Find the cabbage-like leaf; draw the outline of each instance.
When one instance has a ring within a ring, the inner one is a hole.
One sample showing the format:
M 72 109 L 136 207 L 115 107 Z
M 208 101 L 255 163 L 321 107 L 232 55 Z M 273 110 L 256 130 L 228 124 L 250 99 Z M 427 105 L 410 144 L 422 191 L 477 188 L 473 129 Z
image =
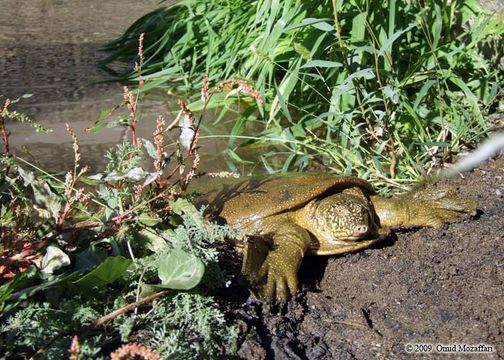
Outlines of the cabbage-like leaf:
M 167 255 L 163 257 L 159 260 L 158 275 L 162 282 L 161 286 L 172 289 L 184 290 L 188 290 L 193 288 L 199 284 L 203 276 L 205 269 L 203 262 L 194 255 L 186 252 L 179 248 L 174 248 L 167 252 Z

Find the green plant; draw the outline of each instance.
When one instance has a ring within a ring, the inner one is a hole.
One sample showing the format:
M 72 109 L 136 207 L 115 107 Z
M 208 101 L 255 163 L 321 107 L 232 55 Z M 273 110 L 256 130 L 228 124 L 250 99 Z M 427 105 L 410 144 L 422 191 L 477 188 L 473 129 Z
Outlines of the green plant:
M 239 147 L 254 143 L 267 149 L 259 156 L 268 172 L 295 168 L 306 169 L 317 162 L 330 171 L 356 174 L 388 185 L 399 186 L 441 165 L 464 147 L 484 137 L 488 129 L 485 117 L 494 111 L 502 111 L 504 72 L 499 63 L 501 48 L 484 46 L 490 43 L 502 43 L 504 27 L 499 15 L 486 12 L 474 0 L 386 2 L 357 0 L 347 1 L 217 1 L 199 0 L 179 2 L 146 15 L 133 24 L 122 37 L 106 46 L 112 54 L 102 63 L 135 58 L 133 42 L 139 32 L 146 32 L 144 77 L 151 81 L 149 86 L 189 93 L 198 86 L 200 73 L 208 73 L 211 84 L 221 78 L 236 77 L 252 81 L 265 100 L 265 116 L 259 134 L 252 136 L 246 134 L 247 123 L 257 118 L 256 104 L 244 102 L 247 108 L 236 120 L 229 137 L 229 155 L 236 161 L 243 161 L 236 152 Z M 221 97 L 214 99 L 216 105 L 227 106 L 232 102 Z M 189 106 L 193 110 L 201 108 L 201 103 L 196 101 Z M 128 78 L 133 79 L 137 76 L 129 73 Z
M 2 347 L 6 356 L 19 356 L 23 353 L 28 354 L 46 346 L 47 340 L 53 338 L 55 334 L 67 333 L 72 330 L 81 328 L 85 324 L 89 324 L 101 314 L 98 310 L 103 306 L 98 302 L 90 302 L 77 297 L 68 300 L 64 299 L 58 302 L 58 307 L 46 302 L 38 303 L 32 302 L 9 317 L 1 327 L 0 332 L 2 336 Z M 99 354 L 100 348 L 99 344 L 105 340 L 112 338 L 111 334 L 104 333 L 98 336 L 83 338 L 81 342 L 81 355 L 94 358 Z M 54 341 L 52 345 L 44 350 L 45 357 L 49 359 L 59 359 L 64 358 L 70 345 L 70 336 L 61 336 Z
M 231 355 L 236 349 L 237 332 L 233 329 L 229 331 L 222 313 L 216 309 L 211 298 L 192 293 L 178 293 L 173 300 L 157 307 L 147 320 L 151 323 L 144 338 L 149 339 L 149 345 L 166 357 L 176 355 L 183 358 L 190 358 L 195 354 L 206 353 L 208 357 L 215 357 L 225 354 Z
M 105 154 L 109 162 L 104 172 L 88 176 L 89 168 L 81 165 L 81 152 L 77 137 L 68 124 L 67 129 L 73 145 L 74 167 L 61 179 L 10 153 L 5 119 L 27 119 L 21 114 L 8 110 L 9 101 L 0 115 L 5 151 L 1 156 L 2 172 L 0 176 L 1 197 L 0 308 L 3 324 L 0 330 L 0 346 L 8 357 L 23 357 L 41 354 L 50 359 L 60 359 L 72 345 L 72 356 L 103 358 L 122 343 L 139 342 L 152 346 L 164 356 L 194 356 L 214 357 L 235 351 L 236 331 L 228 325 L 208 291 L 224 282 L 225 275 L 218 266 L 216 243 L 236 236 L 236 230 L 205 221 L 201 211 L 182 196 L 182 191 L 196 174 L 199 162 L 198 145 L 199 123 L 183 101 L 179 115 L 188 128 L 180 141 L 171 164 L 166 164 L 169 157 L 164 151 L 164 135 L 168 130 L 161 115 L 157 119 L 157 126 L 152 140 L 136 138 L 139 98 L 126 88 L 124 102 L 129 114 L 122 122 L 131 132 L 131 141 L 120 143 Z M 130 351 L 139 354 L 152 351 L 137 344 L 122 347 L 112 356 Z M 161 332 L 168 337 L 153 341 L 151 336 Z M 205 93 L 209 100 L 213 96 L 206 87 Z M 146 165 L 145 158 L 151 159 L 152 166 Z M 104 123 L 102 118 L 93 129 Z M 141 62 L 136 67 L 140 73 Z

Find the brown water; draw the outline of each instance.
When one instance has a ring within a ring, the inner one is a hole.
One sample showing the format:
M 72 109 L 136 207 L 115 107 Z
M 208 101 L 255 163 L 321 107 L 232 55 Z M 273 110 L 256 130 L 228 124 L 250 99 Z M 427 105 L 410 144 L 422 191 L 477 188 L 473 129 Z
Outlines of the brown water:
M 10 140 L 14 153 L 50 171 L 59 171 L 71 168 L 73 164 L 73 153 L 69 136 L 65 129 L 65 122 L 69 123 L 78 136 L 84 163 L 91 164 L 95 172 L 105 165 L 104 152 L 112 145 L 129 136 L 122 127 L 101 130 L 98 134 L 88 134 L 83 131 L 98 118 L 101 109 L 111 109 L 122 100 L 122 85 L 117 83 L 99 83 L 107 78 L 107 74 L 96 66 L 96 62 L 104 57 L 104 53 L 99 51 L 100 47 L 119 36 L 136 19 L 159 6 L 159 0 L 134 1 L 130 0 L 84 1 L 40 0 L 21 1 L 15 0 L 0 0 L 0 93 L 2 106 L 5 98 L 14 99 L 24 94 L 34 94 L 31 98 L 23 100 L 11 108 L 21 111 L 53 130 L 51 134 L 38 134 L 27 126 L 11 122 L 6 125 L 11 133 Z M 159 100 L 142 101 L 140 108 L 142 116 L 138 135 L 149 138 L 154 128 L 156 115 L 160 113 L 164 115 L 168 124 L 172 120 L 175 100 L 167 96 Z M 222 158 L 222 142 L 205 141 L 203 151 L 215 158 Z M 226 165 L 222 162 L 217 166 L 222 169 Z

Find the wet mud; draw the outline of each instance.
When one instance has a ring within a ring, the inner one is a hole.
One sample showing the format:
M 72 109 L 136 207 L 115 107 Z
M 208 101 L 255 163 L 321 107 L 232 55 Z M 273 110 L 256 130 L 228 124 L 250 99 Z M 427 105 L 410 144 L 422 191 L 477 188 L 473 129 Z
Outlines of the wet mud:
M 504 156 L 488 162 L 461 178 L 445 179 L 437 184 L 455 187 L 461 196 L 475 199 L 480 202 L 481 212 L 477 215 L 437 229 L 425 228 L 396 231 L 386 242 L 360 252 L 331 257 L 306 257 L 299 274 L 300 291 L 284 308 L 269 307 L 251 300 L 245 290 L 233 291 L 235 298 L 227 313 L 228 318 L 240 328 L 239 356 L 243 359 L 360 359 L 381 358 L 385 359 L 426 358 L 433 356 L 436 346 L 460 344 L 493 346 L 496 351 L 481 358 L 495 359 L 504 357 L 504 217 Z M 433 346 L 433 350 L 423 354 L 419 352 L 407 353 L 406 344 L 425 344 Z M 463 353 L 443 354 L 443 358 L 467 358 Z
M 34 0 L 28 1 L 0 0 L 0 107 L 7 97 L 12 100 L 26 94 L 33 95 L 12 106 L 12 110 L 20 111 L 54 132 L 47 134 L 38 134 L 28 126 L 11 121 L 7 123 L 11 147 L 14 153 L 46 170 L 53 171 L 63 171 L 73 167 L 73 154 L 71 142 L 65 128 L 65 123 L 69 123 L 79 138 L 84 162 L 96 168 L 104 167 L 106 150 L 126 137 L 125 129 L 120 127 L 108 129 L 95 134 L 88 134 L 84 130 L 92 125 L 102 110 L 109 110 L 121 102 L 123 92 L 122 85 L 116 82 L 103 82 L 111 78 L 96 64 L 107 55 L 100 50 L 105 44 L 119 36 L 137 18 L 159 6 L 159 0 L 136 1 L 122 0 L 69 2 L 60 0 Z M 166 111 L 164 103 L 151 102 L 142 108 L 142 113 L 148 114 L 146 122 L 153 118 L 141 135 L 150 135 L 155 125 L 155 114 L 161 109 Z
M 8 121 L 7 126 L 11 148 L 14 154 L 47 171 L 56 172 L 72 169 L 74 160 L 71 139 L 66 130 L 65 123 L 69 123 L 78 137 L 82 156 L 81 164 L 91 165 L 91 173 L 102 171 L 107 164 L 106 151 L 122 141 L 131 138 L 127 128 L 122 126 L 107 128 L 95 133 L 85 132 L 99 117 L 102 111 L 110 111 L 122 102 L 124 84 L 108 81 L 112 78 L 96 64 L 108 55 L 100 50 L 110 41 L 118 37 L 139 17 L 159 7 L 168 5 L 172 0 L 161 3 L 157 0 L 136 1 L 132 0 L 91 0 L 76 2 L 57 0 L 32 0 L 28 2 L 13 0 L 0 0 L 0 107 L 6 98 L 15 99 L 25 94 L 32 94 L 31 98 L 23 99 L 11 108 L 22 112 L 52 131 L 48 134 L 38 133 L 26 125 Z M 202 130 L 200 143 L 202 159 L 201 171 L 213 171 L 227 167 L 225 159 L 228 138 L 204 138 L 209 135 L 228 134 L 234 123 L 234 117 L 218 124 L 209 125 L 217 115 L 209 112 L 204 119 L 209 119 Z M 136 135 L 150 140 L 155 129 L 157 115 L 164 115 L 166 123 L 171 123 L 179 110 L 176 97 L 163 94 L 150 94 L 139 101 L 139 121 Z M 173 145 L 179 135 L 178 130 L 167 134 L 166 143 Z M 115 120 L 128 114 L 126 107 L 115 111 L 111 119 Z M 131 64 L 114 64 L 128 68 Z

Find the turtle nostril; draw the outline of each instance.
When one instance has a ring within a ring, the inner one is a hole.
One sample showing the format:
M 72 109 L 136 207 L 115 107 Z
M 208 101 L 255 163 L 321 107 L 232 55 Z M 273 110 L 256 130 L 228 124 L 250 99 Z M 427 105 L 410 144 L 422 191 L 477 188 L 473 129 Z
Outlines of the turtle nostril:
M 359 234 L 366 234 L 368 231 L 368 226 L 366 225 L 360 225 L 355 228 L 355 232 Z

